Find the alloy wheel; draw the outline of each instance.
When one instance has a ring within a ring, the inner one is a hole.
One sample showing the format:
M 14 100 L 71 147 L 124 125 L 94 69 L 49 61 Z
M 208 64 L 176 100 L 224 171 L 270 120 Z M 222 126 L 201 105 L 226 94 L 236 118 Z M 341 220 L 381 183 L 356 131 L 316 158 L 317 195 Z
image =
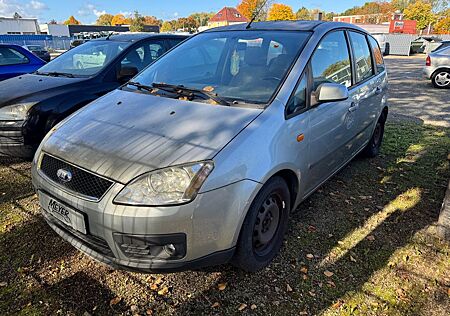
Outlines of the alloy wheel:
M 444 71 L 437 74 L 436 75 L 434 80 L 436 84 L 437 85 L 441 87 L 446 87 L 450 85 L 450 73 Z

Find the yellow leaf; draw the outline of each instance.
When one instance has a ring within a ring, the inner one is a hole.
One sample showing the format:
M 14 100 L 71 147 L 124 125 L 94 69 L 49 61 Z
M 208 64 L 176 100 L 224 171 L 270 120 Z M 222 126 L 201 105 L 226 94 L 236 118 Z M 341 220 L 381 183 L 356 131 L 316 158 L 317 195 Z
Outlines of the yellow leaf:
M 110 305 L 114 305 L 118 304 L 121 300 L 121 299 L 120 297 L 116 297 L 114 298 L 110 301 Z
M 303 267 L 300 269 L 300 273 L 301 272 L 305 274 L 307 274 L 308 270 L 308 268 L 307 267 Z
M 239 305 L 238 310 L 241 311 L 245 309 L 246 307 L 247 309 L 247 304 L 243 303 Z
M 161 295 L 166 295 L 169 291 L 168 287 L 167 286 L 158 291 L 158 294 Z
M 227 285 L 227 284 L 225 281 L 224 283 L 220 283 L 218 284 L 218 288 L 220 291 L 224 291 L 226 289 Z

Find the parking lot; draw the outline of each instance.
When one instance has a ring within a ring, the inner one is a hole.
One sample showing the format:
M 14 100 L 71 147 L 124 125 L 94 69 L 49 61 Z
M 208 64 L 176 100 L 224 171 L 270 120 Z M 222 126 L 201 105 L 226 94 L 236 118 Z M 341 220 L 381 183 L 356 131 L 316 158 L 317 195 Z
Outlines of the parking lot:
M 450 309 L 450 246 L 434 237 L 434 228 L 450 174 L 450 102 L 448 90 L 436 90 L 421 75 L 424 56 L 416 57 L 390 57 L 386 59 L 390 81 L 389 103 L 391 107 L 381 156 L 371 160 L 357 158 L 303 203 L 291 217 L 290 226 L 282 252 L 269 267 L 255 274 L 248 274 L 227 266 L 172 274 L 148 275 L 113 270 L 96 262 L 77 251 L 53 232 L 40 216 L 37 198 L 32 189 L 29 162 L 0 158 L 0 311 L 4 314 L 108 315 L 112 314 L 141 315 L 220 315 L 232 314 L 253 315 L 349 315 L 445 315 Z

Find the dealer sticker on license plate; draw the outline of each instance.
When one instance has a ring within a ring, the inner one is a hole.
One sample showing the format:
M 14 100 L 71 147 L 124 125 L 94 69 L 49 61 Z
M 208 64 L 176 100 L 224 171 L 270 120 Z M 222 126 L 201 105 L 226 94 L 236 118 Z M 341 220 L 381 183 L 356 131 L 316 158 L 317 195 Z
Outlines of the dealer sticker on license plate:
M 64 224 L 86 235 L 86 228 L 84 216 L 79 212 L 71 208 L 52 198 L 41 192 L 39 192 L 39 198 L 41 207 L 49 214 Z

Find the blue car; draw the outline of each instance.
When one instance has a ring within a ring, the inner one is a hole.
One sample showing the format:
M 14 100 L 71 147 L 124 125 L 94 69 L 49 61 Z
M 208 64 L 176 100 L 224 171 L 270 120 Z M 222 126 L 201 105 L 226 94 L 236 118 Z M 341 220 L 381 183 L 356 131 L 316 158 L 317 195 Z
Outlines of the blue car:
M 31 73 L 35 71 L 44 65 L 45 65 L 45 61 L 39 58 L 29 51 L 20 46 L 12 44 L 0 44 L 0 81 L 14 77 L 24 74 Z

